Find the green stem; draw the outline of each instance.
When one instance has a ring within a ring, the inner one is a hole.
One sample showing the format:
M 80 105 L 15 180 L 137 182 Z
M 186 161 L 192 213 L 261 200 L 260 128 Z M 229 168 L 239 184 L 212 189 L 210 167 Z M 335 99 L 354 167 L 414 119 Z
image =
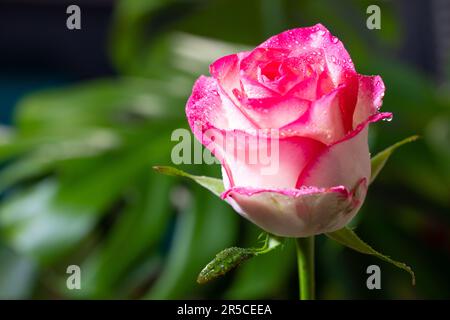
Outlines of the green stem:
M 314 236 L 304 238 L 296 238 L 297 258 L 298 265 L 299 285 L 299 296 L 300 300 L 315 300 L 315 286 L 314 263 Z

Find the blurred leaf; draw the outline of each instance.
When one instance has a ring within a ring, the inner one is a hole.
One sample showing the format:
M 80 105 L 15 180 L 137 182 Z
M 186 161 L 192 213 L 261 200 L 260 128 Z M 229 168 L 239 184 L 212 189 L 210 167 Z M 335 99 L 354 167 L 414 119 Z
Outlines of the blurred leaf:
M 0 208 L 0 226 L 8 241 L 17 251 L 38 258 L 43 261 L 48 262 L 74 246 L 93 228 L 94 224 L 111 204 L 117 198 L 127 185 L 133 181 L 150 163 L 157 151 L 163 152 L 161 158 L 169 152 L 169 145 L 161 146 L 155 139 L 153 144 L 132 146 L 121 154 L 99 160 L 81 174 L 73 175 L 62 175 L 58 181 L 53 179 L 37 184 L 28 191 L 19 192 L 17 196 L 5 200 Z
M 125 127 L 130 118 L 152 119 L 159 119 L 163 117 L 180 117 L 181 113 L 175 111 L 181 111 L 185 101 L 185 97 L 189 89 L 174 83 L 140 78 L 123 78 L 121 79 L 109 79 L 95 80 L 56 90 L 47 90 L 27 96 L 18 104 L 16 119 L 19 133 L 18 138 L 32 137 L 38 134 L 43 138 L 56 136 L 70 138 L 77 132 L 107 127 L 116 130 L 121 127 Z
M 103 243 L 87 260 L 83 269 L 88 278 L 82 294 L 91 297 L 102 297 L 113 296 L 117 297 L 116 292 L 121 279 L 125 276 L 126 271 L 144 255 L 152 254 L 156 251 L 155 245 L 161 242 L 170 217 L 168 195 L 172 183 L 165 177 L 148 174 L 143 177 L 141 182 L 132 188 L 132 193 L 128 195 L 126 207 L 117 220 Z M 121 298 L 122 293 L 117 292 Z
M 153 168 L 158 172 L 168 175 L 175 176 L 179 176 L 189 178 L 210 191 L 214 194 L 219 197 L 225 191 L 222 180 L 215 178 L 203 176 L 197 176 L 189 174 L 181 170 L 177 169 L 173 167 L 163 166 L 154 166 Z
M 29 299 L 34 288 L 34 284 L 37 274 L 37 267 L 34 261 L 23 256 L 18 255 L 1 245 L 0 246 L 0 299 Z
M 404 140 L 400 141 L 380 152 L 371 159 L 371 176 L 370 183 L 372 183 L 375 179 L 384 166 L 391 155 L 397 148 L 407 143 L 415 141 L 420 137 L 416 135 L 404 139 Z
M 337 242 L 352 249 L 361 253 L 375 256 L 380 259 L 392 264 L 408 272 L 411 276 L 412 284 L 415 285 L 415 277 L 414 273 L 410 267 L 403 263 L 394 260 L 380 253 L 361 240 L 351 229 L 345 227 L 345 228 L 326 234 L 328 237 Z
M 198 289 L 196 282 L 198 271 L 207 263 L 211 256 L 224 247 L 232 245 L 236 240 L 239 217 L 230 210 L 228 205 L 205 193 L 203 189 L 193 188 L 193 193 L 191 204 L 178 215 L 168 257 L 163 270 L 157 281 L 145 297 L 152 299 L 170 299 L 193 296 Z
M 0 208 L 0 232 L 2 236 L 18 253 L 27 255 L 33 257 L 42 262 L 49 262 L 56 254 L 66 250 L 72 246 L 74 242 L 79 241 L 92 228 L 94 221 L 93 215 L 80 214 L 75 208 L 65 204 L 59 203 L 55 203 L 54 199 L 58 191 L 59 185 L 55 180 L 51 179 L 36 184 L 26 190 L 20 191 L 16 193 L 6 201 L 3 202 Z
M 78 138 L 68 139 L 61 139 L 61 141 L 47 144 L 43 144 L 35 147 L 35 150 L 26 156 L 17 160 L 0 171 L 0 193 L 8 187 L 19 182 L 24 179 L 30 178 L 47 173 L 59 162 L 70 159 L 88 158 L 93 157 L 117 147 L 120 142 L 119 138 L 112 132 L 105 130 L 93 130 L 82 135 Z

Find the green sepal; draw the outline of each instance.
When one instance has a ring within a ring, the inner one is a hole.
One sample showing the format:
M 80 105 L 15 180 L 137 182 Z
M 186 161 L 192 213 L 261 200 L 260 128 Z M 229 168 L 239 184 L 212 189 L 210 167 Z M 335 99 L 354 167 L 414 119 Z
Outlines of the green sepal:
M 208 263 L 198 276 L 197 281 L 198 283 L 203 284 L 222 276 L 247 260 L 256 256 L 267 253 L 280 246 L 282 242 L 279 238 L 267 234 L 265 239 L 264 244 L 261 248 L 248 248 L 234 247 L 228 248 L 218 253 L 212 261 Z
M 372 255 L 378 258 L 394 265 L 408 272 L 411 276 L 411 280 L 413 285 L 415 285 L 415 274 L 409 266 L 404 263 L 396 261 L 387 256 L 384 255 L 374 249 L 358 237 L 355 232 L 346 227 L 339 230 L 330 233 L 326 233 L 327 236 L 333 240 L 358 252 L 365 254 Z
M 190 174 L 176 168 L 168 166 L 154 166 L 153 169 L 158 172 L 167 175 L 173 176 L 177 176 L 189 178 L 210 191 L 216 195 L 220 197 L 221 194 L 225 191 L 222 180 L 220 179 L 204 176 L 198 176 Z
M 413 136 L 409 137 L 402 140 L 394 144 L 375 155 L 371 160 L 371 175 L 370 182 L 369 184 L 373 182 L 380 172 L 393 152 L 399 147 L 411 142 L 415 141 L 419 138 L 418 134 Z

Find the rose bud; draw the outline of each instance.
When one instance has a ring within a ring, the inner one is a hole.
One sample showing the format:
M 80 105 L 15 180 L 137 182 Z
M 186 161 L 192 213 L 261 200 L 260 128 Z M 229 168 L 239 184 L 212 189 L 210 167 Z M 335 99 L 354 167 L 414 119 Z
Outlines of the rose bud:
M 385 88 L 380 76 L 367 76 L 358 74 L 343 44 L 323 26 L 319 24 L 312 27 L 293 29 L 272 37 L 251 51 L 224 56 L 210 65 L 211 77 L 201 76 L 196 82 L 186 107 L 187 118 L 196 138 L 218 158 L 222 165 L 223 180 L 226 190 L 221 196 L 240 214 L 268 232 L 281 236 L 304 237 L 337 230 L 345 226 L 356 214 L 364 201 L 371 173 L 370 156 L 368 146 L 368 127 L 371 122 L 392 117 L 391 113 L 379 113 Z

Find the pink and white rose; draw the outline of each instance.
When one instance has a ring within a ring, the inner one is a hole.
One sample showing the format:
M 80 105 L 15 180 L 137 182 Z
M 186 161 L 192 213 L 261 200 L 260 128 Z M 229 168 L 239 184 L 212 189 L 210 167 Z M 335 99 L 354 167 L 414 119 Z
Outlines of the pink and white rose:
M 379 113 L 385 88 L 381 77 L 360 75 L 356 71 L 349 55 L 341 42 L 320 24 L 311 27 L 294 29 L 272 37 L 251 51 L 224 56 L 210 65 L 211 77 L 201 76 L 196 82 L 186 107 L 187 118 L 196 138 L 218 158 L 222 165 L 223 179 L 226 190 L 221 196 L 239 213 L 266 231 L 280 236 L 303 237 L 334 231 L 343 227 L 355 216 L 364 201 L 371 173 L 370 156 L 368 146 L 368 127 L 371 122 L 392 117 L 390 113 Z M 275 141 L 279 163 L 275 172 L 262 174 L 262 164 L 248 162 L 248 157 L 259 151 L 262 145 L 250 142 L 258 138 L 265 139 L 270 147 Z M 245 156 L 235 156 L 239 153 Z

